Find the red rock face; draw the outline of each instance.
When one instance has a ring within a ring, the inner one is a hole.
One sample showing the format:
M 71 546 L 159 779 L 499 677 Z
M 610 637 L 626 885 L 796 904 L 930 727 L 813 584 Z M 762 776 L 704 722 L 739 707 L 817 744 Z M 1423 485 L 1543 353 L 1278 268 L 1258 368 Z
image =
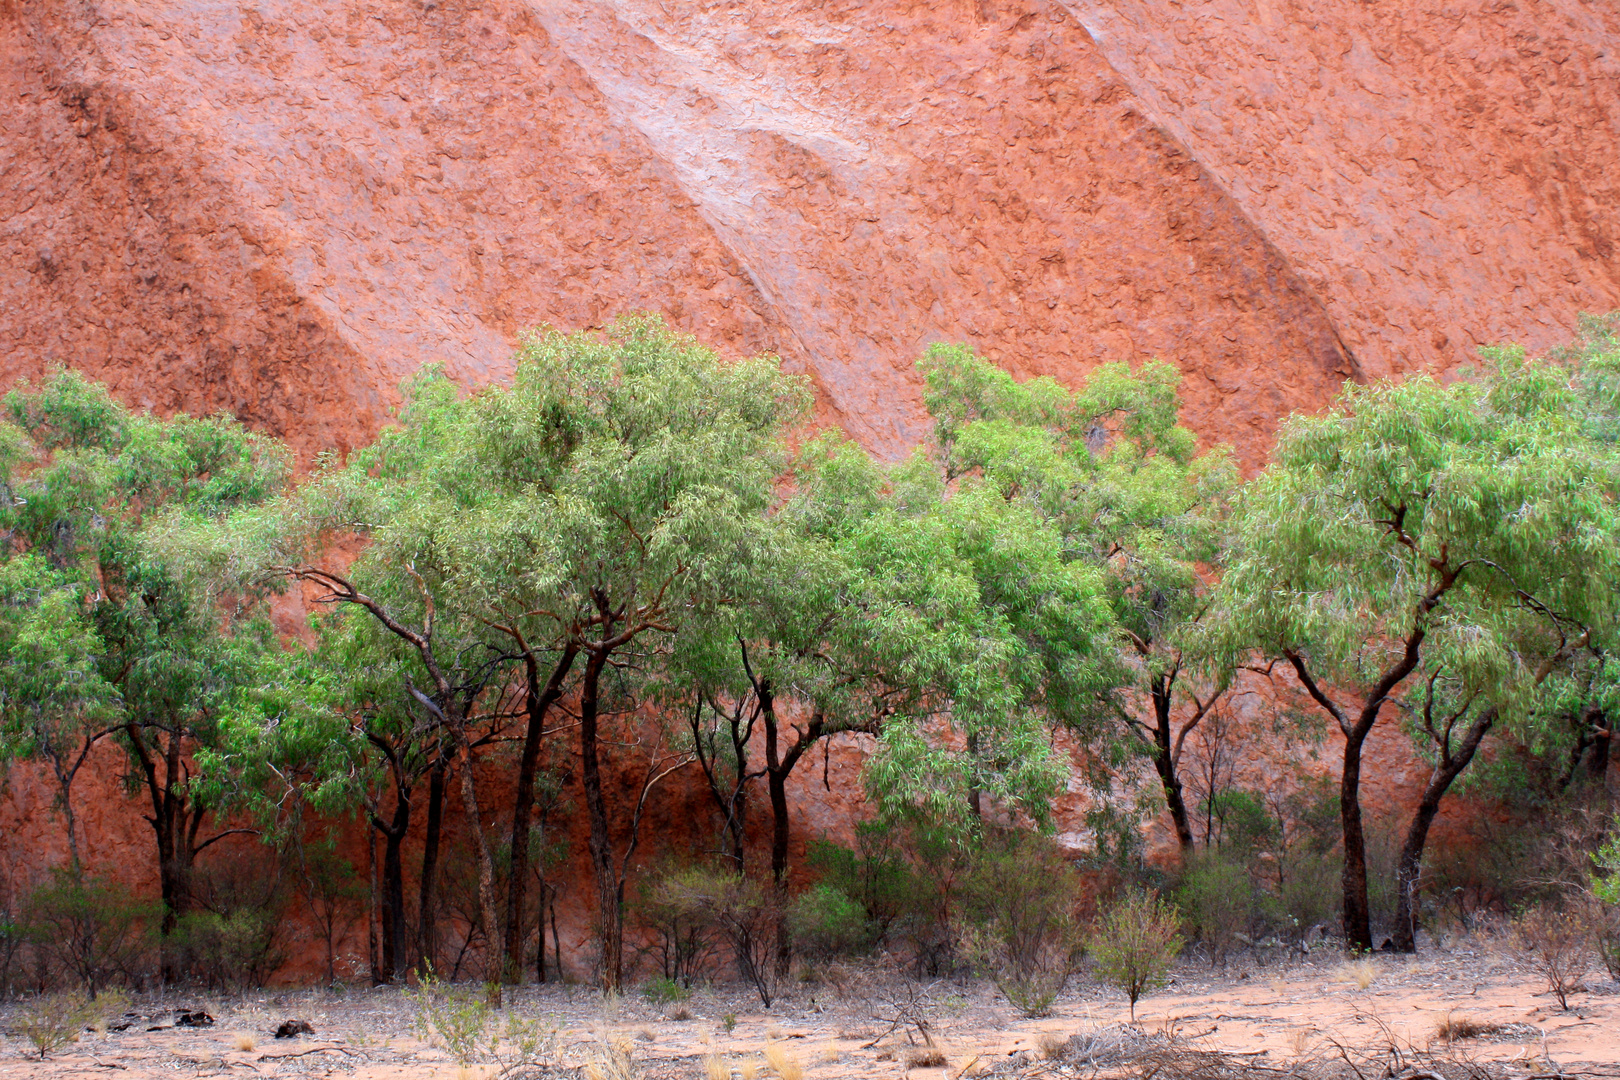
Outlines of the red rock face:
M 88 2 L 0 3 L 0 362 L 13 378 L 57 360 L 91 369 L 132 401 L 162 409 L 227 407 L 292 437 L 304 451 L 354 445 L 383 421 L 397 381 L 428 361 L 474 379 L 500 376 L 521 327 L 594 325 L 622 309 L 651 308 L 734 353 L 773 349 L 818 380 L 825 414 L 883 453 L 900 453 L 921 434 L 914 356 L 931 339 L 966 339 L 1014 371 L 1072 380 L 1101 360 L 1167 358 L 1186 371 L 1189 421 L 1257 462 L 1280 415 L 1322 404 L 1344 377 L 1456 365 L 1483 341 L 1554 342 L 1578 310 L 1620 305 L 1620 262 L 1613 253 L 1620 13 L 1606 3 L 1201 2 L 681 5 L 622 3 Z

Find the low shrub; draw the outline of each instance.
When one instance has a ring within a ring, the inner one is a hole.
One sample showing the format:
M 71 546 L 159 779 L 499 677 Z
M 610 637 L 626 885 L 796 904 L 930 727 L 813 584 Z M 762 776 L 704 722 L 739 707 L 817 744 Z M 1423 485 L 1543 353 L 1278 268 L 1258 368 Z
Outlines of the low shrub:
M 1176 894 L 1176 900 L 1189 928 L 1210 950 L 1212 964 L 1224 964 L 1233 945 L 1241 934 L 1246 933 L 1254 913 L 1254 890 L 1247 868 L 1219 852 L 1205 852 L 1191 860 Z
M 132 899 L 124 888 L 96 878 L 86 878 L 61 870 L 54 872 L 51 883 L 33 891 L 23 903 L 22 920 L 39 960 L 52 963 L 95 997 L 101 989 L 117 981 L 129 981 L 143 966 L 161 910 L 160 904 Z
M 165 945 L 179 952 L 184 969 L 211 988 L 237 990 L 248 987 L 261 987 L 286 958 L 281 945 L 283 924 L 279 911 L 245 908 L 226 914 L 207 911 L 189 913 L 178 920 Z
M 1143 995 L 1166 984 L 1171 966 L 1183 946 L 1179 913 L 1175 907 L 1153 894 L 1131 892 L 1107 910 L 1092 933 L 1089 943 L 1095 977 L 1127 994 L 1133 1024 L 1136 1004 Z
M 715 929 L 708 912 L 694 905 L 684 877 L 700 870 L 665 861 L 647 874 L 638 885 L 632 910 L 642 924 L 653 933 L 654 942 L 650 950 L 656 958 L 661 977 L 687 988 L 712 964 L 715 947 Z
M 973 864 L 961 888 L 963 916 L 974 930 L 975 951 L 1007 999 L 1028 1017 L 1045 1015 L 1075 969 L 1082 944 L 1073 912 L 1080 893 L 1079 874 L 1050 840 L 1027 834 L 1010 834 L 990 840 Z
M 1515 951 L 1545 978 L 1561 1009 L 1568 1011 L 1568 995 L 1581 989 L 1582 979 L 1590 964 L 1590 926 L 1577 913 L 1559 910 L 1543 905 L 1529 910 L 1514 921 L 1512 941 Z
M 104 993 L 92 998 L 77 990 L 37 996 L 18 1012 L 17 1031 L 34 1046 L 41 1060 L 75 1042 L 86 1029 L 103 1025 L 112 1017 L 121 1014 L 128 1005 L 128 998 L 116 991 Z
M 692 867 L 671 876 L 666 883 L 666 897 L 673 909 L 683 910 L 690 921 L 704 920 L 730 947 L 744 979 L 753 985 L 767 1009 L 774 1001 L 779 973 L 776 957 L 782 912 L 774 890 L 735 871 Z
M 792 900 L 788 913 L 788 923 L 797 953 L 811 959 L 823 961 L 869 951 L 875 943 L 877 932 L 863 907 L 836 887 L 825 883 L 819 883 Z
M 1287 940 L 1298 944 L 1314 926 L 1335 924 L 1339 913 L 1341 865 L 1339 858 L 1304 852 L 1290 854 L 1278 862 L 1279 881 L 1275 893 L 1265 901 L 1267 920 L 1273 930 Z
M 660 976 L 649 980 L 642 986 L 642 995 L 649 1002 L 655 1005 L 665 1005 L 685 1002 L 691 998 L 692 992 L 690 988 L 671 978 Z

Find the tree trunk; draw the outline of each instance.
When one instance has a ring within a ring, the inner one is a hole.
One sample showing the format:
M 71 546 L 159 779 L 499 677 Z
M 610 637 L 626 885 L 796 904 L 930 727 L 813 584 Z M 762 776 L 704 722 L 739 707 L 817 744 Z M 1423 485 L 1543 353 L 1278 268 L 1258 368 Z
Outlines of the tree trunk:
M 589 846 L 597 889 L 598 932 L 601 951 L 603 993 L 618 993 L 622 983 L 622 913 L 619 909 L 617 883 L 600 772 L 598 739 L 599 679 L 607 660 L 606 652 L 593 651 L 589 656 L 582 680 L 580 706 L 580 744 L 583 785 L 589 820 Z
M 436 921 L 437 866 L 442 835 L 443 808 L 447 778 L 448 759 L 442 752 L 437 758 L 429 776 L 429 788 L 421 874 L 419 884 L 419 925 L 418 952 L 423 972 L 437 971 L 438 939 Z
M 368 966 L 373 986 L 379 985 L 384 981 L 381 976 L 381 964 L 379 946 L 378 905 L 379 896 L 374 833 L 367 829 L 367 857 L 369 882 L 367 921 L 368 945 Z
M 1348 734 L 1344 753 L 1340 795 L 1344 858 L 1342 877 L 1343 899 L 1342 925 L 1347 949 L 1354 951 L 1370 951 L 1372 947 L 1365 858 L 1365 841 L 1359 795 L 1361 755 L 1367 731 Z
M 461 766 L 460 786 L 464 813 L 474 838 L 478 864 L 479 919 L 482 924 L 486 950 L 483 979 L 486 985 L 489 1006 L 499 1008 L 502 997 L 501 985 L 504 966 L 504 940 L 501 936 L 495 899 L 493 859 L 481 818 L 477 797 L 470 746 L 464 718 L 457 717 L 453 732 L 456 739 Z
M 1173 730 L 1171 715 L 1171 690 L 1162 676 L 1153 681 L 1152 696 L 1155 718 L 1155 744 L 1154 765 L 1159 776 L 1184 863 L 1193 852 L 1194 842 L 1172 742 Z
M 1443 798 L 1456 778 L 1469 766 L 1481 741 L 1494 724 L 1497 714 L 1496 709 L 1485 709 L 1469 728 L 1456 754 L 1451 754 L 1449 745 L 1440 746 L 1440 759 L 1434 768 L 1409 826 L 1397 868 L 1397 905 L 1392 943 L 1395 950 L 1404 953 L 1415 953 L 1415 930 L 1412 900 L 1418 880 L 1427 837 Z M 1449 730 L 1444 741 L 1449 744 Z
M 410 804 L 402 794 L 397 796 L 392 822 L 386 823 L 373 816 L 373 825 L 385 837 L 381 921 L 382 931 L 382 963 L 386 982 L 391 982 L 404 975 L 407 961 L 402 844 L 409 825 Z
M 545 720 L 551 706 L 561 694 L 563 682 L 578 653 L 571 647 L 562 654 L 543 689 L 539 684 L 537 665 L 531 653 L 525 652 L 527 691 L 527 727 L 515 791 L 511 840 L 511 864 L 507 899 L 504 980 L 515 984 L 520 983 L 522 974 L 522 950 L 525 923 L 524 912 L 529 864 L 530 830 L 539 753 Z

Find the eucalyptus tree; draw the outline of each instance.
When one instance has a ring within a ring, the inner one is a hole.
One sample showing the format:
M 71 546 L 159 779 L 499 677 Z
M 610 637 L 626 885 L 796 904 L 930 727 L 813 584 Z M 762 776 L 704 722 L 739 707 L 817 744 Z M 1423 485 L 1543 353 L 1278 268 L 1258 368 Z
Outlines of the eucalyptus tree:
M 0 766 L 13 759 L 42 760 L 49 766 L 58 788 L 57 803 L 65 824 L 71 875 L 77 880 L 83 865 L 82 837 L 72 799 L 72 786 L 98 742 L 115 731 L 119 716 L 117 692 L 98 670 L 103 646 L 88 616 L 85 584 L 63 573 L 35 554 L 22 554 L 0 563 Z
M 254 677 L 265 637 L 246 630 L 263 612 L 249 595 L 206 595 L 153 544 L 154 521 L 205 520 L 272 498 L 287 482 L 292 458 L 282 444 L 247 430 L 229 416 L 160 418 L 130 411 L 112 399 L 105 388 L 70 371 L 58 370 L 38 385 L 23 384 L 5 396 L 11 426 L 7 444 L 10 465 L 3 508 L 7 557 L 31 559 L 55 581 L 49 593 L 34 594 L 61 614 L 52 663 L 77 669 L 77 693 L 89 692 L 95 683 L 83 662 L 93 655 L 100 720 L 78 733 L 88 742 L 112 733 L 130 756 L 130 783 L 150 800 L 167 930 L 188 907 L 190 873 L 199 853 L 234 829 L 204 838 L 203 827 L 213 808 L 193 790 L 193 754 L 218 738 L 218 717 L 239 687 Z M 42 683 L 21 692 L 45 709 L 61 707 Z
M 921 361 L 939 465 L 956 492 L 948 502 L 986 596 L 1012 619 L 1029 649 L 1041 656 L 1037 680 L 1024 689 L 1051 717 L 1090 737 L 1108 732 L 1098 720 L 1109 720 L 1121 743 L 1153 760 L 1181 849 L 1191 850 L 1193 838 L 1178 768 L 1184 743 L 1228 690 L 1231 672 L 1214 665 L 1198 646 L 1198 629 L 1210 606 L 1208 581 L 1220 568 L 1224 526 L 1237 472 L 1224 448 L 1198 453 L 1192 433 L 1179 425 L 1178 373 L 1170 365 L 1153 362 L 1133 373 L 1125 364 L 1103 364 L 1072 392 L 1046 377 L 1019 382 L 962 346 L 937 345 Z M 1044 580 L 1030 576 L 1027 567 L 1055 564 L 1068 576 L 1084 575 L 1107 604 L 1107 627 L 1053 590 L 1055 567 Z M 1055 551 L 1038 557 L 1018 549 L 1016 537 Z M 1142 717 L 1128 695 L 1133 689 L 1147 699 L 1150 715 Z M 1097 638 L 1114 633 L 1123 650 L 1106 647 Z
M 1472 760 L 1481 740 L 1497 723 L 1535 723 L 1540 692 L 1549 675 L 1584 650 L 1603 646 L 1613 627 L 1613 598 L 1620 562 L 1615 461 L 1608 445 L 1591 438 L 1567 371 L 1508 352 L 1481 379 L 1444 385 L 1426 376 L 1348 388 L 1325 415 L 1291 419 L 1280 435 L 1272 463 L 1242 494 L 1236 550 L 1219 590 L 1225 628 L 1233 638 L 1283 662 L 1345 740 L 1340 777 L 1345 941 L 1351 949 L 1372 947 L 1360 790 L 1363 746 L 1381 718 L 1400 707 L 1436 749 L 1436 767 L 1407 835 L 1401 862 L 1402 889 L 1410 895 L 1427 834 L 1441 797 Z
M 771 815 L 769 870 L 778 890 L 786 887 L 791 829 L 787 782 L 809 750 L 840 734 L 862 735 L 874 740 L 864 776 L 870 796 L 884 813 L 918 814 L 960 836 L 978 829 L 977 803 L 988 794 L 1008 815 L 1044 820 L 1063 777 L 1040 713 L 1026 698 L 1041 660 L 1007 614 L 987 599 L 963 535 L 996 536 L 1002 555 L 1023 565 L 1023 575 L 1094 626 L 1107 620 L 1085 575 L 1069 576 L 1049 541 L 1031 521 L 1003 512 L 988 520 L 977 506 L 949 507 L 946 489 L 932 463 L 918 456 L 888 468 L 835 434 L 808 443 L 797 462 L 794 494 L 770 517 L 770 529 L 735 603 L 719 608 L 682 640 L 671 667 L 683 677 L 673 689 L 726 724 L 729 791 L 720 790 L 709 763 L 711 789 L 733 835 L 733 859 L 742 861 L 737 794 L 746 779 L 764 778 Z M 759 747 L 754 769 L 747 758 L 751 743 Z
M 766 512 L 776 499 L 774 483 L 786 460 L 784 438 L 811 404 L 807 381 L 782 372 L 774 356 L 726 362 L 692 338 L 670 332 L 655 316 L 619 319 L 600 334 L 544 332 L 525 339 L 510 387 L 474 399 L 468 445 L 483 475 L 503 493 L 466 515 L 460 550 L 465 586 L 525 659 L 531 732 L 544 720 L 573 668 L 581 775 L 594 876 L 604 989 L 617 990 L 622 980 L 624 882 L 647 785 L 633 798 L 617 800 L 604 785 L 602 727 L 606 709 L 631 713 L 639 700 L 656 701 L 661 665 L 672 643 L 697 619 L 730 602 L 755 563 Z M 526 837 L 514 829 L 513 855 L 527 852 Z
M 604 782 L 602 725 L 607 715 L 632 716 L 668 644 L 697 613 L 727 601 L 728 583 L 748 561 L 783 462 L 782 437 L 809 406 L 809 387 L 769 356 L 729 363 L 651 317 L 630 317 L 597 334 L 544 332 L 526 337 L 510 384 L 465 394 L 439 371 L 425 370 L 409 388 L 401 422 L 346 466 L 329 469 L 288 502 L 233 523 L 214 550 L 231 564 L 214 572 L 227 578 L 267 570 L 319 585 L 325 600 L 359 611 L 411 658 L 404 689 L 414 704 L 436 718 L 456 749 L 465 812 L 478 840 L 484 930 L 491 935 L 488 976 L 516 971 L 499 954 L 517 946 L 539 743 L 565 694 L 574 704 L 584 801 L 589 823 L 605 989 L 616 990 L 622 981 L 623 891 L 628 843 L 643 797 L 624 807 Z M 473 724 L 519 712 L 526 724 L 514 800 L 507 934 L 500 936 L 469 754 Z M 354 534 L 369 542 L 350 568 L 340 573 L 322 546 Z M 480 705 L 484 695 L 516 686 L 522 707 Z

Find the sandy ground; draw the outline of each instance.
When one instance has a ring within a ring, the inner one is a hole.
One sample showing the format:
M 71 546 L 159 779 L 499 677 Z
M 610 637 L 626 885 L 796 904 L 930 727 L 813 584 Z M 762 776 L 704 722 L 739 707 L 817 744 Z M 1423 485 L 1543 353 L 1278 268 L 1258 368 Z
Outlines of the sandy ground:
M 869 971 L 858 979 L 793 985 L 769 1011 L 740 986 L 698 991 L 685 1005 L 653 1006 L 636 995 L 608 1003 L 585 987 L 527 987 L 508 993 L 509 1008 L 557 1027 L 558 1041 L 549 1068 L 518 1071 L 528 1079 L 582 1075 L 610 1043 L 629 1048 L 635 1078 L 709 1078 L 707 1059 L 717 1058 L 734 1078 L 768 1080 L 799 1066 L 807 1078 L 896 1077 L 955 1080 L 962 1075 L 1089 1076 L 1098 1072 L 1049 1058 L 1055 1047 L 1076 1034 L 1094 1041 L 1145 1039 L 1229 1053 L 1282 1070 L 1304 1059 L 1332 1057 L 1338 1049 L 1388 1044 L 1491 1063 L 1493 1075 L 1507 1077 L 1620 1077 L 1620 986 L 1594 970 L 1564 1012 L 1542 979 L 1488 942 L 1476 942 L 1409 958 L 1376 957 L 1367 969 L 1326 954 L 1262 963 L 1244 956 L 1223 972 L 1191 960 L 1178 967 L 1171 985 L 1141 1002 L 1133 1029 L 1121 997 L 1079 975 L 1045 1018 L 1023 1019 L 988 983 L 921 983 Z M 44 1063 L 14 1031 L 20 1006 L 0 1008 L 0 1076 L 7 1078 L 170 1078 L 178 1076 L 342 1076 L 365 1080 L 462 1076 L 448 1055 L 413 1034 L 414 1004 L 393 987 L 349 992 L 257 992 L 236 999 L 194 995 L 139 999 L 132 1007 L 143 1019 L 121 1032 L 92 1033 Z M 944 1063 L 923 1054 L 902 1029 L 883 1035 L 895 1003 L 920 998 Z M 1497 1031 L 1450 1045 L 1436 1039 L 1436 1028 L 1448 1018 L 1479 1021 Z M 175 1006 L 201 1007 L 217 1018 L 213 1027 L 145 1029 L 172 1021 Z M 277 1041 L 271 1034 L 282 1019 L 310 1019 L 316 1036 Z M 1103 1074 L 1145 1075 L 1126 1061 Z M 470 1075 L 492 1078 L 499 1068 L 484 1066 Z

